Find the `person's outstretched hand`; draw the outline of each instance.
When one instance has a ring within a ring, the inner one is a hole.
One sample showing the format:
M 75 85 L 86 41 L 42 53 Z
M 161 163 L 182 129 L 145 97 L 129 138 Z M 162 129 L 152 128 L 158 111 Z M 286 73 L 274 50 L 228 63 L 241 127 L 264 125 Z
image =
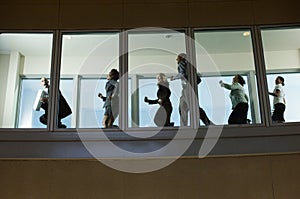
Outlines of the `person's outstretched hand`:
M 146 96 L 144 99 L 144 102 L 147 102 L 145 103 L 149 102 L 148 98 Z
M 219 83 L 222 88 L 224 85 L 223 81 L 221 80 L 220 79 Z

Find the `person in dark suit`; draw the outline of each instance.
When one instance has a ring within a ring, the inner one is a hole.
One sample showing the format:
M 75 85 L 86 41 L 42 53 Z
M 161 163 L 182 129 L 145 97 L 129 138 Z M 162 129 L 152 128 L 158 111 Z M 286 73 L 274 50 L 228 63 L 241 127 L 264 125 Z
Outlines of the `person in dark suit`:
M 149 104 L 159 104 L 160 106 L 155 115 L 154 122 L 157 126 L 174 126 L 174 122 L 170 122 L 172 110 L 173 110 L 172 105 L 170 100 L 171 92 L 169 88 L 169 83 L 167 80 L 166 75 L 162 73 L 158 73 L 157 75 L 157 79 L 158 83 L 157 84 L 158 88 L 157 95 L 157 99 L 153 100 L 148 99 L 148 97 L 144 97 L 144 101 Z

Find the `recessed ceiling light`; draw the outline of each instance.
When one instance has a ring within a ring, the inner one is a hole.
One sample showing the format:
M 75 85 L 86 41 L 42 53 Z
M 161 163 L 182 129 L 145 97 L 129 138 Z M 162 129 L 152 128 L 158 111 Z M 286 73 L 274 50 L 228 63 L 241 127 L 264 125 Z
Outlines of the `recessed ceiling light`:
M 247 32 L 243 32 L 243 36 L 248 37 L 246 36 L 250 36 L 250 31 L 245 31 Z

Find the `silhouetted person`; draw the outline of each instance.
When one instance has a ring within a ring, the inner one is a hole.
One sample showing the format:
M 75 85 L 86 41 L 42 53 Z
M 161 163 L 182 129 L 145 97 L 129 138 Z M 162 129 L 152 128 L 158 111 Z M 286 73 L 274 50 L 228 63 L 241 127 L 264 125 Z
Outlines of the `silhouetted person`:
M 172 110 L 173 110 L 172 105 L 170 100 L 171 92 L 169 88 L 169 83 L 165 75 L 166 74 L 160 73 L 157 74 L 157 78 L 158 84 L 157 82 L 158 88 L 157 95 L 157 99 L 153 100 L 149 100 L 146 96 L 144 99 L 144 101 L 150 104 L 159 104 L 160 106 L 155 115 L 154 122 L 157 126 L 174 126 L 174 122 L 170 122 Z

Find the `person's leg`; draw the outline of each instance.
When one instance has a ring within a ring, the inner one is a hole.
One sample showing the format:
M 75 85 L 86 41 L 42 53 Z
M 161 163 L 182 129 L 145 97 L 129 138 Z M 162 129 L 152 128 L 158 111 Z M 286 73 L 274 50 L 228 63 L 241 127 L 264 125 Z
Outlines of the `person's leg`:
M 188 109 L 189 111 L 186 101 L 183 96 L 181 97 L 180 98 L 179 110 L 180 116 L 180 125 L 183 126 L 187 126 L 188 120 Z
M 63 125 L 61 121 L 62 119 L 63 118 L 58 118 L 58 128 L 67 128 L 67 127 L 64 123 Z
M 285 105 L 281 103 L 278 103 L 274 105 L 274 110 L 272 116 L 272 121 L 275 122 L 283 122 L 285 121 L 284 118 Z
M 109 121 L 112 119 L 110 118 L 112 115 L 112 111 L 110 106 L 106 106 L 108 107 L 105 107 L 105 111 L 104 116 L 102 122 L 104 128 L 108 128 L 110 127 L 109 125 Z
M 214 124 L 209 120 L 209 119 L 207 115 L 204 110 L 200 107 L 199 108 L 200 118 L 201 120 L 206 126 Z
M 104 128 L 108 128 L 108 123 L 109 117 L 106 115 L 103 116 L 102 124 Z
M 239 110 L 240 118 L 239 116 L 240 120 L 240 124 L 246 124 L 248 123 L 247 118 L 249 106 L 248 103 L 240 103 Z
M 228 124 L 239 124 L 239 114 L 238 110 L 239 112 L 238 108 L 238 104 L 232 111 L 230 115 L 228 120 Z
M 171 122 L 171 116 L 173 108 L 172 107 L 171 103 L 167 103 L 164 105 L 164 109 L 166 110 L 166 121 L 164 125 L 165 126 L 174 126 L 174 122 Z
M 280 114 L 280 122 L 284 122 L 285 121 L 284 116 L 285 108 L 285 104 L 280 103 L 280 110 L 279 108 Z
M 236 106 L 233 110 L 229 117 L 228 122 L 228 124 L 247 124 L 247 118 L 248 108 L 248 104 L 246 103 L 240 103 L 236 105 Z
M 112 106 L 112 112 L 111 123 L 111 127 L 119 127 L 116 125 L 114 125 L 114 121 L 115 121 L 119 114 L 119 104 L 117 103 L 116 102 L 114 106 Z
M 158 127 L 163 126 L 164 126 L 167 121 L 167 115 L 166 111 L 163 106 L 160 106 L 156 113 L 154 118 L 154 122 Z
M 47 119 L 48 115 L 48 103 L 42 103 L 41 108 L 45 110 L 45 113 L 42 115 L 41 115 L 39 119 L 42 124 L 47 125 L 48 121 Z
M 279 121 L 280 119 L 280 115 L 279 104 L 278 103 L 274 105 L 274 110 L 272 114 L 272 121 L 275 122 Z
M 47 125 L 47 117 L 46 113 L 42 115 L 42 117 L 41 115 L 39 119 L 42 124 Z
M 229 126 L 231 124 L 236 124 L 236 115 L 235 117 L 236 113 L 235 109 L 233 109 L 229 117 L 228 122 Z

